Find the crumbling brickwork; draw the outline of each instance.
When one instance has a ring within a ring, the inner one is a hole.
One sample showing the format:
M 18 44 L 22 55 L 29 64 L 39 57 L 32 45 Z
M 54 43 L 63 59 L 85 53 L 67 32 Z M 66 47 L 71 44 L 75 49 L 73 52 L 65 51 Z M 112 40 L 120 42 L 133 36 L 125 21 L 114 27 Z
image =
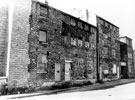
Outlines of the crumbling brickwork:
M 70 68 L 71 76 L 71 80 L 95 79 L 96 79 L 96 36 L 97 28 L 79 19 L 67 14 L 60 11 L 49 6 L 48 5 L 37 2 L 33 2 L 32 6 L 32 10 L 30 18 L 30 32 L 28 41 L 29 43 L 29 51 L 30 63 L 28 67 L 28 70 L 30 74 L 30 78 L 29 82 L 36 84 L 37 86 L 49 81 L 51 81 L 49 82 L 55 81 L 55 64 L 58 63 L 60 64 L 61 81 L 65 81 L 65 61 L 70 59 L 71 63 L 71 70 Z M 44 60 L 42 64 L 40 66 L 38 57 L 39 55 L 43 55 L 44 56 L 43 60 Z M 41 34 L 45 34 L 46 39 L 42 38 L 42 36 L 40 37 Z M 44 64 L 46 63 L 47 65 Z

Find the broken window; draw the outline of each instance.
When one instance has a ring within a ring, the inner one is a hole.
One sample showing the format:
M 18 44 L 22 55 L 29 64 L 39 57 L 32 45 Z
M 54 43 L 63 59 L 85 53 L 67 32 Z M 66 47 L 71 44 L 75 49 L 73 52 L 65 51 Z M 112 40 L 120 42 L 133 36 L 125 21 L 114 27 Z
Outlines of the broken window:
M 39 54 L 38 56 L 37 63 L 37 73 L 46 73 L 47 71 L 47 55 L 43 54 Z

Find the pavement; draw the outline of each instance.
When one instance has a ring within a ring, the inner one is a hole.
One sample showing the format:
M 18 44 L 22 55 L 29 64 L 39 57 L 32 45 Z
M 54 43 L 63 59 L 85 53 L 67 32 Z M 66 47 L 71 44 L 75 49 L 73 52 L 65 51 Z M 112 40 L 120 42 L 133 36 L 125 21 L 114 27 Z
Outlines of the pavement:
M 43 90 L 41 91 L 39 90 L 32 93 L 19 94 L 15 95 L 8 95 L 8 98 L 13 99 L 23 98 L 36 96 L 47 95 L 55 94 L 64 93 L 70 92 L 83 91 L 87 91 L 98 90 L 112 88 L 116 86 L 130 83 L 135 82 L 135 79 L 123 79 L 119 80 L 116 81 L 115 79 L 115 81 L 105 82 L 101 84 L 102 83 L 96 83 L 92 85 L 83 86 L 79 87 L 72 87 L 64 89 L 50 90 Z M 1 97 L 3 97 L 2 95 Z

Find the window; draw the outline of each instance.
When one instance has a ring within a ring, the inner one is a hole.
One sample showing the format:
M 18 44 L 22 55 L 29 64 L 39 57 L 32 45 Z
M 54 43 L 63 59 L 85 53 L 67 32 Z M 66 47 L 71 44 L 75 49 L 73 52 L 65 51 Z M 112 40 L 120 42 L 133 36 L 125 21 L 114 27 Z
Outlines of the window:
M 104 48 L 104 54 L 107 55 L 108 55 L 108 48 Z
M 83 41 L 79 39 L 78 40 L 78 46 L 81 47 L 83 46 Z
M 85 30 L 88 31 L 89 30 L 89 26 L 85 24 Z
M 47 41 L 46 37 L 47 33 L 44 31 L 39 31 L 39 41 L 42 42 L 47 42 L 46 39 Z
M 116 50 L 113 49 L 112 52 L 112 56 L 115 57 L 116 57 Z
M 48 17 L 48 8 L 46 7 L 41 6 L 40 9 L 40 15 L 46 17 Z
M 75 45 L 76 47 L 76 38 L 71 38 L 71 45 Z
M 37 73 L 46 73 L 47 71 L 47 56 L 44 54 L 40 54 L 39 53 L 38 58 L 37 62 L 38 60 L 37 65 Z
M 75 19 L 71 18 L 71 25 L 76 26 L 76 24 Z
M 132 53 L 128 53 L 128 58 L 131 58 L 132 60 Z
M 91 29 L 91 33 L 95 33 L 96 31 L 92 26 Z
M 78 21 L 78 27 L 82 29 L 83 29 L 83 27 L 82 22 Z
M 85 47 L 88 48 L 89 48 L 89 42 L 85 42 Z
M 106 21 L 105 23 L 105 27 L 108 27 L 108 23 Z
M 103 25 L 103 20 L 100 20 L 100 24 Z

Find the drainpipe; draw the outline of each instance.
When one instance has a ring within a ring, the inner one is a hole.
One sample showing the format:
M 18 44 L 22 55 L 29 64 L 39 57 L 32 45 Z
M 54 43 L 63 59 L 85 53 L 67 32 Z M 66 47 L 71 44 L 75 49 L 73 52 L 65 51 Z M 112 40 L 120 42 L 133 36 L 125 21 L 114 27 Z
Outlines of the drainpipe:
M 97 61 L 96 65 L 97 73 L 97 82 L 101 81 L 100 80 L 100 76 L 99 65 L 100 62 L 99 59 L 100 61 L 99 56 L 99 35 L 98 28 L 98 24 L 97 22 L 97 27 L 96 40 L 96 55 Z
M 9 71 L 10 61 L 10 57 L 11 43 L 11 38 L 12 28 L 13 14 L 13 2 L 9 2 L 8 15 L 8 37 L 7 44 L 8 42 L 7 51 L 7 63 L 6 72 L 7 82 L 9 79 Z

